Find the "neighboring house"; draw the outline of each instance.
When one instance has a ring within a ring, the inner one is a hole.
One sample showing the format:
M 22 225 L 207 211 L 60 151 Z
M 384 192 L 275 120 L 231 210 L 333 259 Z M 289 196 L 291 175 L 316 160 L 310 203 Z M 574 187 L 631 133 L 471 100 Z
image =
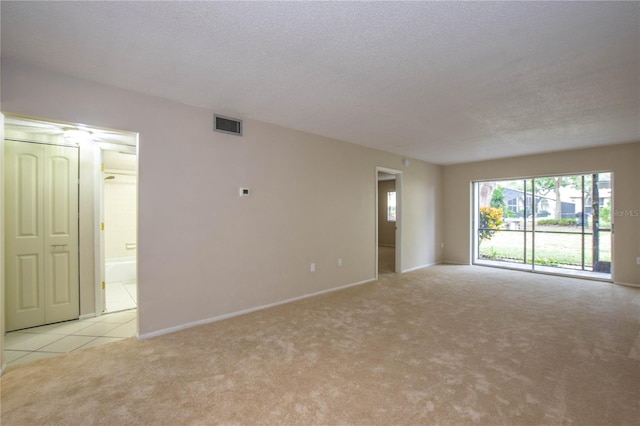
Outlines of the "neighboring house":
M 589 215 L 593 215 L 592 198 L 592 194 L 588 193 L 584 195 L 584 209 L 582 209 L 582 192 L 571 187 L 561 188 L 561 197 L 568 201 L 561 200 L 561 219 L 574 218 L 579 217 L 582 211 Z M 526 197 L 524 191 L 508 188 L 503 188 L 504 201 L 507 205 L 508 209 L 519 217 L 523 216 L 526 208 L 526 216 L 530 216 L 532 212 L 532 199 L 531 194 L 527 192 Z M 535 209 L 533 209 L 537 217 L 541 218 L 546 217 L 553 217 L 556 206 L 556 200 L 553 193 L 543 195 L 535 195 Z M 598 202 L 600 207 L 607 207 L 611 206 L 611 181 L 600 181 Z
M 518 217 L 529 216 L 534 212 L 537 218 L 552 216 L 556 206 L 556 201 L 554 197 L 547 195 L 536 195 L 535 199 L 536 201 L 534 210 L 532 209 L 533 199 L 529 192 L 525 195 L 524 191 L 504 187 L 503 191 L 505 203 L 507 204 L 508 209 Z M 561 201 L 562 218 L 566 218 L 575 217 L 576 210 L 574 203 Z

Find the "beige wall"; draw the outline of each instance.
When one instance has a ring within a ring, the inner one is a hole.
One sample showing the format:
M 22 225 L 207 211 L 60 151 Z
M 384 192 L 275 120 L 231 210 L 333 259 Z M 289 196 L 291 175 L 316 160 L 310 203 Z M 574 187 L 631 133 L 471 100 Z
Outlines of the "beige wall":
M 614 171 L 614 212 L 630 212 L 614 217 L 615 227 L 613 246 L 613 278 L 615 282 L 635 284 L 640 284 L 640 267 L 636 263 L 636 257 L 640 255 L 640 218 L 634 212 L 640 212 L 640 143 L 632 143 L 612 146 L 514 158 L 446 166 L 444 170 L 444 206 L 446 214 L 445 229 L 445 260 L 450 262 L 467 264 L 471 262 L 471 225 L 470 220 L 471 182 L 475 180 L 510 178 L 599 171 Z
M 387 192 L 395 192 L 395 180 L 378 181 L 378 243 L 382 245 L 395 247 L 396 241 L 395 234 L 396 226 L 396 222 L 389 222 L 387 219 Z
M 441 261 L 442 167 L 412 159 L 410 167 L 402 168 L 402 157 L 247 119 L 242 138 L 212 131 L 212 111 L 79 80 L 4 60 L 2 64 L 2 104 L 4 111 L 36 117 L 139 132 L 139 222 L 138 226 L 139 330 L 142 335 L 375 278 L 375 166 L 381 166 L 403 170 L 403 190 L 402 271 Z M 237 195 L 239 186 L 251 187 L 251 197 L 241 198 Z M 311 262 L 316 263 L 316 273 L 308 271 Z M 343 267 L 338 267 L 337 258 L 343 258 Z M 234 111 L 215 111 L 234 116 Z M 92 270 L 93 258 L 85 270 Z

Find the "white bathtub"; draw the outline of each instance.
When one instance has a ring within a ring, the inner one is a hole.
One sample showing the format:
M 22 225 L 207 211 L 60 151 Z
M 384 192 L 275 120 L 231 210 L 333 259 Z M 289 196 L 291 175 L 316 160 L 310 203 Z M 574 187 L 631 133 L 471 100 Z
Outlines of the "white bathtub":
M 105 282 L 107 283 L 136 281 L 136 256 L 131 256 L 129 257 L 109 258 L 105 260 Z

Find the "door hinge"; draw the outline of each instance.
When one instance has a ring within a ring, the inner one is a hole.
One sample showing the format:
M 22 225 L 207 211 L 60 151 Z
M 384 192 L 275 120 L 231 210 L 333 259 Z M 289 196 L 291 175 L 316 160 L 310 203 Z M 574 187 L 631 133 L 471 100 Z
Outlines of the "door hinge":
M 103 290 L 106 289 L 106 285 L 104 281 L 102 281 L 101 286 Z
M 104 172 L 105 168 L 104 163 L 102 163 L 101 166 L 101 171 Z
M 104 222 L 101 222 L 100 228 L 103 232 L 105 228 L 105 226 Z

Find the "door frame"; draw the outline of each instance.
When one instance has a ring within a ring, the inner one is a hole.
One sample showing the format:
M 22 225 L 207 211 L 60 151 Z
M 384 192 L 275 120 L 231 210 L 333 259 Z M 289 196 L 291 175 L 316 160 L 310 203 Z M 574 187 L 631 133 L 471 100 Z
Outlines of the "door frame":
M 0 204 L 3 208 L 0 208 L 0 269 L 3 273 L 0 273 L 0 294 L 2 301 L 0 304 L 0 376 L 2 376 L 5 370 L 4 349 L 5 324 L 4 317 L 4 310 L 5 292 L 4 273 L 5 269 L 4 264 L 4 204 L 4 177 L 3 182 L 0 186 Z M 5 116 L 0 111 L 0 176 L 4 176 L 4 145 L 5 129 L 4 131 Z
M 109 143 L 105 142 L 97 143 L 94 152 L 94 235 L 95 283 L 95 315 L 98 316 L 108 313 L 106 311 L 105 270 L 105 236 L 102 224 L 104 223 L 104 192 L 103 165 L 104 151 L 121 151 L 131 153 L 136 155 L 136 160 L 138 160 L 138 141 L 136 135 L 136 145 Z M 138 171 L 136 168 L 136 193 L 138 193 Z M 137 213 L 135 218 L 137 226 L 138 217 Z M 136 293 L 139 289 L 136 285 Z M 136 265 L 136 276 L 137 274 L 137 263 Z M 138 198 L 136 194 L 136 203 Z
M 376 165 L 374 178 L 375 186 L 375 272 L 374 276 L 377 281 L 378 273 L 379 252 L 378 248 L 379 240 L 378 230 L 379 218 L 378 174 L 381 172 L 394 175 L 396 184 L 396 219 L 395 242 L 395 273 L 402 273 L 402 224 L 403 210 L 402 206 L 403 200 L 403 172 L 399 170 L 389 168 Z

